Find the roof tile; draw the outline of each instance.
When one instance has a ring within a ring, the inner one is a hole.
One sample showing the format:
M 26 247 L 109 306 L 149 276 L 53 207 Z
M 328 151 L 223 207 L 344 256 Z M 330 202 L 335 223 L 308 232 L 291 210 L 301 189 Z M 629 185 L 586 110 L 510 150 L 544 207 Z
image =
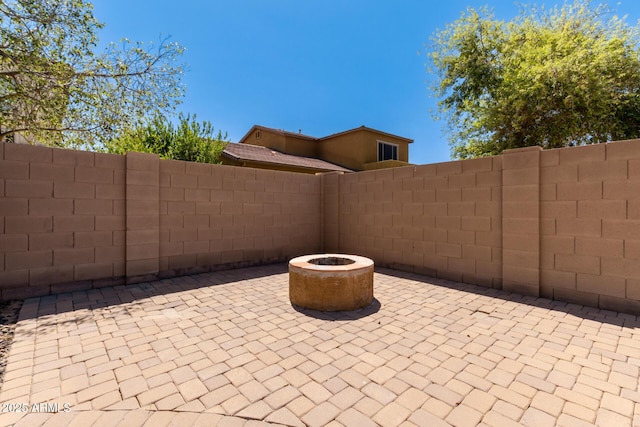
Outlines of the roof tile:
M 233 143 L 229 142 L 222 153 L 236 161 L 250 161 L 293 166 L 305 168 L 333 171 L 352 172 L 352 170 L 345 168 L 323 160 L 286 154 L 274 150 L 266 147 L 252 145 L 244 143 Z

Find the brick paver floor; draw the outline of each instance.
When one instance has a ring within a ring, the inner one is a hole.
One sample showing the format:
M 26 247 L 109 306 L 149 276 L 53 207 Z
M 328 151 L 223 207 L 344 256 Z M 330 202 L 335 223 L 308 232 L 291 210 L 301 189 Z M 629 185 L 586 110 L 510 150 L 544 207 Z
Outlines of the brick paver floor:
M 142 284 L 77 292 L 27 300 L 23 306 L 0 394 L 0 425 L 41 426 L 239 425 L 340 426 L 516 426 L 640 426 L 640 324 L 637 317 L 382 269 L 375 272 L 375 304 L 361 311 L 337 314 L 297 311 L 288 302 L 288 276 L 284 264 L 170 279 Z

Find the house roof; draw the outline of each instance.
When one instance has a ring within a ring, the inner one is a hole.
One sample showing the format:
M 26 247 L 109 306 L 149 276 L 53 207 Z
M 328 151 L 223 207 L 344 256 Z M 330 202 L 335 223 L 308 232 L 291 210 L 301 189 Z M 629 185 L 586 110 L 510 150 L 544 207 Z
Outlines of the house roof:
M 279 152 L 266 147 L 240 143 L 236 143 L 228 142 L 222 154 L 236 161 L 248 161 L 271 164 L 293 166 L 303 168 L 331 171 L 354 172 L 351 170 L 319 159 L 290 155 Z
M 360 131 L 365 130 L 373 132 L 398 139 L 403 140 L 409 143 L 413 143 L 414 140 L 385 132 L 362 125 L 362 126 L 344 131 L 343 131 L 319 138 L 318 141 L 326 140 L 334 137 L 346 134 Z
M 319 138 L 304 134 L 287 131 L 280 129 L 271 128 L 259 125 L 255 125 L 238 141 L 242 143 L 256 130 L 263 130 L 274 133 L 291 136 L 317 142 L 345 134 L 366 130 L 405 141 L 410 143 L 414 140 L 367 127 L 363 125 L 359 127 L 343 131 Z

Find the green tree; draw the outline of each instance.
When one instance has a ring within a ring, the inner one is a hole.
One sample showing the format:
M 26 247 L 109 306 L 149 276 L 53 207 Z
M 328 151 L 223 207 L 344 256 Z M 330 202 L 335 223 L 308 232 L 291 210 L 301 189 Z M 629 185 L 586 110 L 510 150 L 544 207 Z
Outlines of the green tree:
M 538 145 L 547 149 L 640 137 L 640 26 L 630 26 L 610 12 L 604 4 L 593 8 L 590 1 L 577 0 L 573 3 L 547 10 L 530 7 L 521 9 L 520 15 L 510 22 L 498 21 L 487 8 L 477 10 L 470 8 L 456 21 L 433 35 L 429 54 L 432 70 L 439 76 L 432 90 L 439 99 L 438 111 L 448 122 L 449 140 L 454 158 L 466 158 L 499 154 L 506 149 Z
M 54 145 L 97 147 L 145 116 L 156 113 L 171 113 L 185 91 L 181 82 L 182 66 L 178 61 L 183 51 L 182 47 L 165 39 L 156 44 L 132 43 L 125 39 L 118 45 L 113 43 L 101 54 L 95 52 L 98 40 L 95 32 L 104 26 L 92 14 L 93 5 L 83 0 L 0 0 L 0 138 L 13 132 L 18 132 L 30 139 Z
M 145 123 L 131 128 L 124 131 L 121 136 L 110 141 L 105 145 L 110 153 L 124 154 L 128 151 L 143 152 L 158 154 L 161 158 L 191 161 L 206 163 L 217 163 L 227 141 L 227 134 L 223 135 L 221 131 L 215 133 L 213 125 L 208 121 L 198 122 L 195 116 L 179 114 L 179 123 L 175 126 L 163 116 L 156 115 Z

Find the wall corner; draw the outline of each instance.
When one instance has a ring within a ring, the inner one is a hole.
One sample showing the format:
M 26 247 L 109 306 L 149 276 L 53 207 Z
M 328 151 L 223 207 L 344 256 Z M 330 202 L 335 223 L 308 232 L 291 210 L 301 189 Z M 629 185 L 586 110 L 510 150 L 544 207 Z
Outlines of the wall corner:
M 321 209 L 320 228 L 321 251 L 326 253 L 339 252 L 340 248 L 340 181 L 345 172 L 335 172 L 319 173 L 321 187 L 320 192 L 321 201 L 320 205 Z

